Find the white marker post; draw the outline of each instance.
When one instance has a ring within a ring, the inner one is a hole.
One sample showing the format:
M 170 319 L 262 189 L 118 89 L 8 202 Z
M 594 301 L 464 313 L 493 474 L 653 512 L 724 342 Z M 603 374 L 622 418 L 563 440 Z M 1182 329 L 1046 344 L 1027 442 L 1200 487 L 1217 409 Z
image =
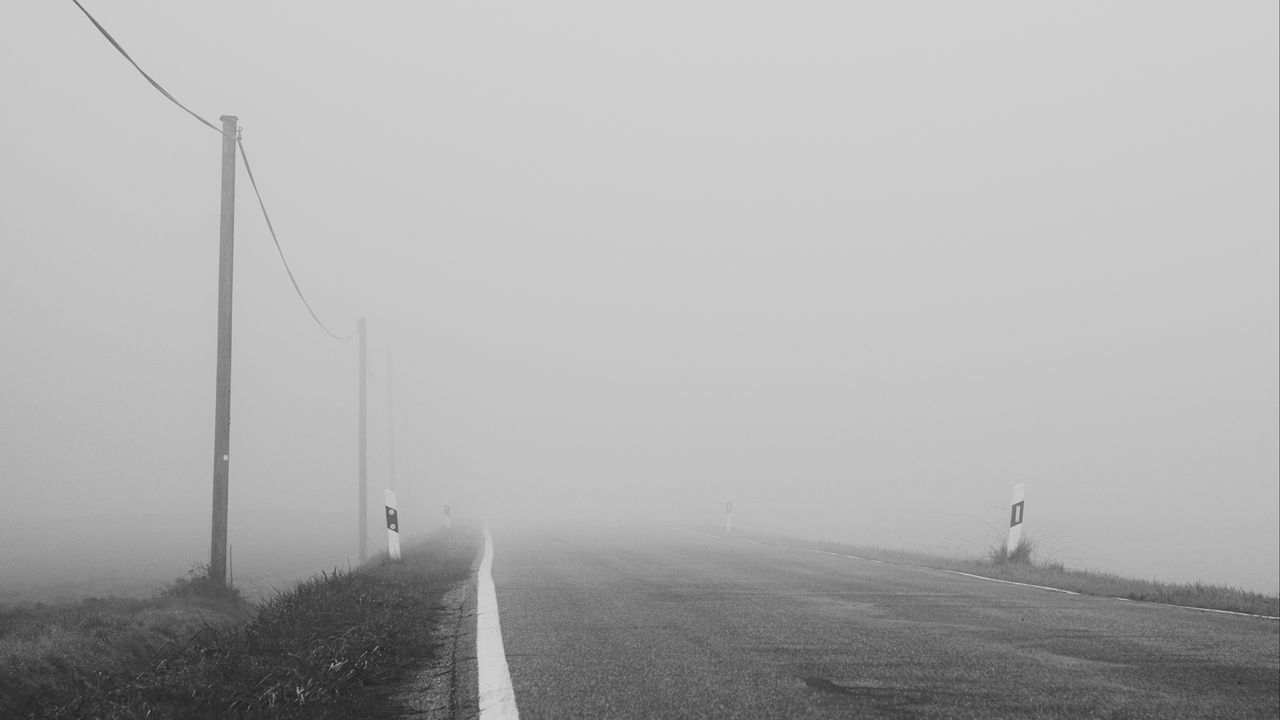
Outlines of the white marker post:
M 397 561 L 401 559 L 399 533 L 400 535 L 400 522 L 398 514 L 396 493 L 388 488 L 385 492 L 385 501 L 386 521 L 388 540 L 388 549 L 390 558 Z
M 1013 487 L 1010 521 L 1006 551 L 1006 555 L 1012 555 L 1018 547 L 1022 540 L 1022 532 L 1025 497 L 1025 484 L 1019 484 Z
M 446 501 L 443 506 L 443 511 L 444 527 L 447 529 L 451 528 L 452 524 L 451 507 L 447 500 Z
M 733 502 L 730 500 L 725 503 L 725 531 L 728 535 L 732 533 L 733 523 Z

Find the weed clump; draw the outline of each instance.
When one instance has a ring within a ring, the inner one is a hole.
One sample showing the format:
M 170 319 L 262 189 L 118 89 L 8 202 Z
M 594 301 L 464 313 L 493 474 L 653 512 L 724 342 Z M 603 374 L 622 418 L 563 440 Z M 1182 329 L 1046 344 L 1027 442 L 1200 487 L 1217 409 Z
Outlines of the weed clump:
M 159 593 L 159 597 L 170 599 L 204 600 L 241 606 L 247 606 L 248 602 L 240 589 L 228 584 L 217 582 L 210 577 L 207 564 L 197 565 L 190 569 L 185 577 L 176 579 L 165 586 Z
M 162 600 L 193 601 L 202 601 L 237 607 L 248 607 L 250 603 L 241 590 L 233 585 L 220 583 L 209 576 L 209 565 L 197 565 L 187 572 L 186 577 L 176 579 L 164 586 L 157 595 Z
M 1009 564 L 1018 565 L 1031 565 L 1033 552 L 1035 551 L 1035 541 L 1029 538 L 1021 538 L 1017 545 L 1010 551 L 1006 542 L 994 547 L 988 551 L 986 559 L 987 564 L 994 566 Z

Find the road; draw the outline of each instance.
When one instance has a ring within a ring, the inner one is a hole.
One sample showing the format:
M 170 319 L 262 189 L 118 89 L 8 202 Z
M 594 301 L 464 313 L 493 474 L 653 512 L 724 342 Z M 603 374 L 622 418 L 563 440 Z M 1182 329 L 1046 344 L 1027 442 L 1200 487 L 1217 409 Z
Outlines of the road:
M 582 718 L 1188 718 L 1280 716 L 1280 622 L 1053 592 L 670 529 L 547 532 L 493 527 L 493 571 L 507 660 L 520 717 L 524 720 Z

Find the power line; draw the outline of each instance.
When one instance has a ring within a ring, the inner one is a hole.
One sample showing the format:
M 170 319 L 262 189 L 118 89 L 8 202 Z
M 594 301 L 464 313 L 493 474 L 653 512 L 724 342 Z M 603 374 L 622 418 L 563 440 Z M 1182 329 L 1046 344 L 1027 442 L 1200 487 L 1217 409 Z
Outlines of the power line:
M 283 252 L 250 166 L 241 138 L 237 135 L 235 140 L 268 228 L 289 278 L 298 296 L 317 325 L 327 334 L 336 340 L 345 340 L 353 338 L 358 333 L 358 329 L 347 335 L 338 335 L 331 331 L 319 318 L 303 294 Z M 121 55 L 158 91 L 177 106 L 205 125 L 222 135 L 227 135 L 224 131 L 208 120 L 191 110 L 181 103 L 138 65 L 127 52 L 78 0 L 71 0 Z
M 338 335 L 331 330 L 322 322 L 305 297 L 300 288 L 284 254 L 262 198 L 249 162 L 242 140 L 237 137 L 237 142 L 244 165 L 270 233 L 289 278 L 299 298 L 315 322 L 326 334 L 337 340 L 347 340 L 356 336 L 358 329 L 346 335 Z
M 180 102 L 139 66 L 124 49 L 111 35 L 86 9 L 78 0 L 71 0 L 73 2 L 122 56 L 157 90 L 163 95 L 180 108 L 202 123 L 221 135 L 223 131 L 211 122 L 188 108 Z

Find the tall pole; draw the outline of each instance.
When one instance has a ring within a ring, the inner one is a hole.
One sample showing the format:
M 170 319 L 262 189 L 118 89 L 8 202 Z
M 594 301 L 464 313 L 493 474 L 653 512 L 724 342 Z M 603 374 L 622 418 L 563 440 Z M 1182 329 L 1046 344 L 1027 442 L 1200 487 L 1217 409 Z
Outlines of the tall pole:
M 236 139 L 238 131 L 238 117 L 225 115 L 221 117 L 223 125 L 218 307 L 213 480 L 212 524 L 209 578 L 214 584 L 225 586 L 227 582 L 228 498 L 232 341 L 232 314 Z
M 367 415 L 367 342 L 366 319 L 362 316 L 358 321 L 359 353 L 359 418 L 358 422 L 359 506 L 359 562 L 363 563 L 367 558 Z
M 394 401 L 391 350 L 388 346 L 387 369 L 387 410 L 388 418 L 389 478 L 388 489 L 396 490 L 396 467 L 394 409 Z

